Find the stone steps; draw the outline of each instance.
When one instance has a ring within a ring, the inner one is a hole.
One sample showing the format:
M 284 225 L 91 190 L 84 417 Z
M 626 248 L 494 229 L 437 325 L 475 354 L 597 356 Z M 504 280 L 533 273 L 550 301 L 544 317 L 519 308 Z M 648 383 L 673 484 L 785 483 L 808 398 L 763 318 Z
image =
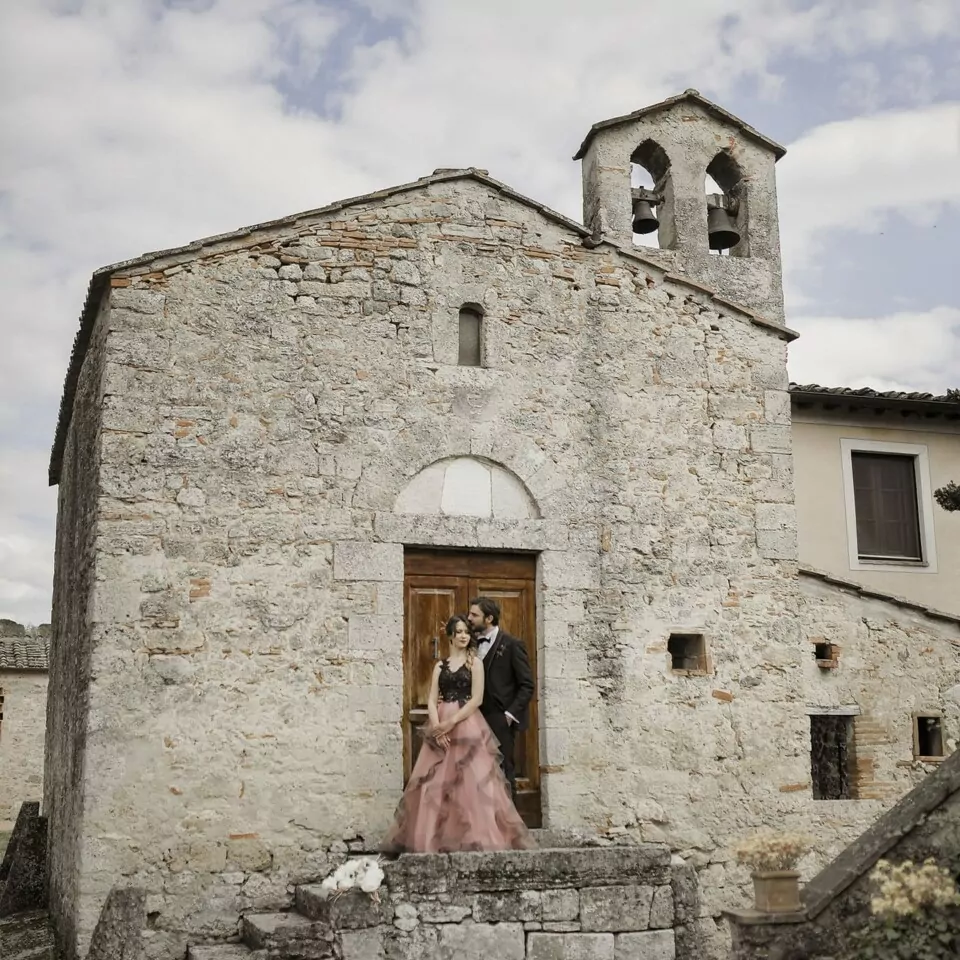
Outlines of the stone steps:
M 488 960 L 554 960 L 572 957 L 609 960 L 700 960 L 701 952 L 690 924 L 700 914 L 695 870 L 673 860 L 664 844 L 562 846 L 529 851 L 411 855 L 384 862 L 385 882 L 379 903 L 357 890 L 329 899 L 320 884 L 297 885 L 293 910 L 245 915 L 240 922 L 242 943 L 190 948 L 189 960 L 419 960 Z
M 282 956 L 284 960 L 327 960 L 336 956 L 334 935 L 328 922 L 314 920 L 294 911 L 245 915 L 242 921 L 242 936 L 244 943 L 254 950 L 259 949 L 266 950 L 270 956 Z
M 393 908 L 386 899 L 378 904 L 366 896 L 349 895 L 336 898 L 328 898 L 320 884 L 305 884 L 297 886 L 295 896 L 295 907 L 298 912 L 309 919 L 330 925 L 339 930 L 365 929 L 379 924 L 393 922 Z
M 58 960 L 55 943 L 46 912 L 32 912 L 14 915 L 0 920 L 0 956 L 5 960 Z
M 253 950 L 241 943 L 231 943 L 227 944 L 189 946 L 187 954 L 187 960 L 267 960 L 269 954 L 263 950 Z

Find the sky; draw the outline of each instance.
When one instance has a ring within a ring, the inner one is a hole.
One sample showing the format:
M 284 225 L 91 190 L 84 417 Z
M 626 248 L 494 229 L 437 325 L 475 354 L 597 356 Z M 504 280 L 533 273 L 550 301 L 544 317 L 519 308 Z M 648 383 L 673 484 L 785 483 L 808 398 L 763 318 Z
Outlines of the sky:
M 100 266 L 413 180 L 440 167 L 472 166 L 581 221 L 580 170 L 571 158 L 592 122 L 627 113 L 693 86 L 789 149 L 777 168 L 788 324 L 802 334 L 791 348 L 790 376 L 798 382 L 938 391 L 960 386 L 960 6 L 959 0 L 601 0 L 94 0 L 0 0 L 0 616 L 37 624 L 49 620 L 57 489 L 47 487 L 47 468 L 64 374 L 90 274 Z

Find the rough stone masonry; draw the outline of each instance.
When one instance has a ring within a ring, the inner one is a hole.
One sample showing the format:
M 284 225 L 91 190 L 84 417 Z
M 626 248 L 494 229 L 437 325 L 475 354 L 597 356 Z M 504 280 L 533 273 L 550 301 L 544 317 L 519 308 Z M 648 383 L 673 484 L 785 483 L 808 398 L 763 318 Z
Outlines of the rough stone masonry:
M 550 825 L 664 841 L 700 868 L 710 911 L 740 895 L 726 880 L 730 838 L 761 824 L 816 825 L 825 846 L 846 837 L 873 812 L 843 807 L 823 826 L 807 787 L 810 775 L 803 661 L 809 656 L 797 575 L 786 351 L 791 331 L 669 270 L 678 265 L 642 256 L 514 193 L 481 171 L 445 171 L 393 190 L 117 266 L 95 274 L 74 356 L 51 470 L 60 495 L 45 804 L 51 830 L 51 909 L 71 959 L 83 950 L 108 889 L 122 880 L 147 888 L 153 959 L 181 957 L 186 939 L 235 936 L 240 913 L 289 906 L 293 884 L 321 877 L 356 837 L 373 844 L 390 822 L 401 788 L 403 546 L 430 545 L 532 551 L 538 554 L 539 707 L 545 821 Z M 513 521 L 396 513 L 396 500 L 422 469 L 452 456 L 481 458 L 515 474 L 535 502 L 537 519 Z M 759 146 L 736 125 L 701 110 L 705 136 L 675 146 L 718 144 L 758 165 Z M 704 635 L 711 666 L 699 676 L 669 670 L 668 636 L 677 631 Z M 483 366 L 458 367 L 458 311 L 466 303 L 483 311 Z M 767 237 L 776 223 L 775 197 L 768 194 L 763 216 Z

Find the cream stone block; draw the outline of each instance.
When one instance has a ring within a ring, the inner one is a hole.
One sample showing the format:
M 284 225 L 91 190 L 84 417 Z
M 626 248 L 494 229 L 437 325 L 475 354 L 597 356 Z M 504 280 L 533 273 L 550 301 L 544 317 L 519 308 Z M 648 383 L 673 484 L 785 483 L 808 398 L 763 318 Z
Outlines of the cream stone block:
M 529 934 L 528 941 L 527 960 L 614 960 L 614 936 L 609 933 L 580 933 L 572 932 L 566 933 L 534 932 Z
M 593 588 L 599 583 L 599 559 L 597 555 L 570 550 L 568 551 L 545 551 L 541 556 L 541 573 L 544 588 Z
M 539 517 L 537 506 L 520 479 L 497 464 L 472 457 L 459 457 L 436 462 L 423 469 L 410 481 L 397 498 L 394 509 L 397 514 L 428 516 L 435 515 L 460 516 L 502 520 L 522 520 Z
M 403 548 L 401 544 L 352 541 L 342 541 L 334 545 L 334 580 L 385 581 L 403 581 Z
M 469 458 L 460 458 L 449 463 L 446 468 L 441 499 L 441 511 L 447 515 L 461 515 L 480 517 L 490 517 L 492 508 L 492 494 L 490 468 L 485 464 Z
M 476 923 L 467 921 L 459 924 L 442 924 L 439 930 L 441 955 L 472 960 L 495 957 L 499 960 L 524 960 L 525 952 L 524 933 L 522 923 L 511 922 L 495 923 Z
M 758 530 L 773 531 L 793 530 L 796 525 L 796 512 L 793 503 L 759 503 L 756 509 L 756 525 Z
M 377 650 L 392 653 L 399 653 L 401 645 L 402 624 L 396 616 L 369 616 L 365 615 L 355 616 L 350 615 L 348 625 L 348 643 L 351 650 Z
M 653 930 L 655 931 L 625 933 L 617 934 L 615 941 L 614 960 L 675 960 L 676 955 L 675 936 L 673 930 Z
M 400 494 L 396 501 L 395 512 L 402 514 L 421 514 L 432 515 L 440 512 L 441 498 L 443 493 L 446 465 L 443 461 L 430 465 L 415 476 Z
M 516 477 L 502 470 L 494 469 L 491 474 L 492 496 L 492 514 L 497 519 L 527 519 L 537 516 L 536 507 L 526 489 Z

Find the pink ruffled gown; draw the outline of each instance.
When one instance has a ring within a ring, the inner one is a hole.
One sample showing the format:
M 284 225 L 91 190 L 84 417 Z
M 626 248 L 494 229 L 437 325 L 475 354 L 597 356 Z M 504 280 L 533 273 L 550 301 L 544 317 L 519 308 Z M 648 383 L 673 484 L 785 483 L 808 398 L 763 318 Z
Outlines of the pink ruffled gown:
M 479 710 L 456 725 L 449 733 L 450 746 L 444 749 L 428 736 L 424 740 L 408 784 L 398 806 L 394 823 L 382 845 L 386 853 L 414 852 L 493 851 L 533 847 L 532 839 L 513 803 L 500 765 L 499 744 Z M 466 663 L 456 671 L 450 672 L 448 661 L 443 660 L 440 672 L 438 714 L 441 721 L 457 712 L 471 697 L 472 677 Z

